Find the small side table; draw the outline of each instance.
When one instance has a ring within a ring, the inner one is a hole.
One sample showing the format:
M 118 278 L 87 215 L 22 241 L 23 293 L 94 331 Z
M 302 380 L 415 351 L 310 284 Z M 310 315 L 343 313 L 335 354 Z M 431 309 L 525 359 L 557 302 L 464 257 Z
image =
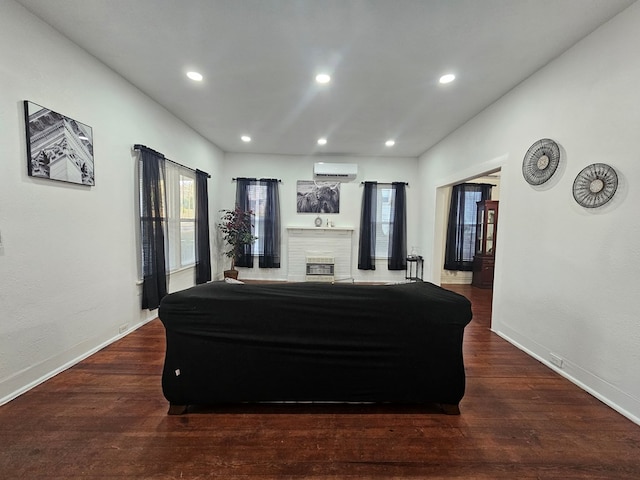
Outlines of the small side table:
M 423 281 L 423 271 L 424 261 L 422 256 L 408 256 L 406 259 L 406 274 L 405 278 L 410 281 Z

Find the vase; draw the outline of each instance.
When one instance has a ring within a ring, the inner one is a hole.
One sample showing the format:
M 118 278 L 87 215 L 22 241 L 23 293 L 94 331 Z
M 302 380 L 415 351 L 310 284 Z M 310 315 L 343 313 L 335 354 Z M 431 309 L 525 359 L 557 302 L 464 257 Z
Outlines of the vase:
M 237 279 L 239 271 L 235 269 L 229 269 L 231 270 L 226 270 L 223 272 L 224 276 L 224 278 L 228 278 Z

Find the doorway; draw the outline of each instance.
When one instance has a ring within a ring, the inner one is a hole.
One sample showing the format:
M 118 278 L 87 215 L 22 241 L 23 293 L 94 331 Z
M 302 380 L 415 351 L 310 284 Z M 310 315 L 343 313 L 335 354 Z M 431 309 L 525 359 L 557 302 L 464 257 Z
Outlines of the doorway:
M 434 266 L 437 265 L 439 270 L 434 271 L 435 276 L 439 279 L 441 285 L 471 285 L 473 277 L 473 272 L 444 270 L 444 261 L 449 211 L 451 200 L 451 193 L 454 185 L 460 183 L 487 183 L 492 185 L 491 196 L 491 200 L 500 200 L 501 169 L 499 168 L 491 171 L 479 174 L 473 177 L 461 180 L 457 182 L 442 186 L 437 188 L 436 195 L 436 219 L 434 233 Z

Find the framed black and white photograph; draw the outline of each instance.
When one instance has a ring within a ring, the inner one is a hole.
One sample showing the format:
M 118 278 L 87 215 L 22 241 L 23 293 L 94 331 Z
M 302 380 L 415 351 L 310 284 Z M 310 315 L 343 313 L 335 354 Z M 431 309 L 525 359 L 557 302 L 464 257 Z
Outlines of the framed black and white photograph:
M 299 180 L 297 183 L 297 213 L 339 213 L 340 199 L 340 182 L 322 181 L 307 181 Z
M 28 101 L 24 101 L 28 171 L 29 176 L 92 186 L 95 185 L 93 143 L 93 133 L 91 127 L 57 112 Z

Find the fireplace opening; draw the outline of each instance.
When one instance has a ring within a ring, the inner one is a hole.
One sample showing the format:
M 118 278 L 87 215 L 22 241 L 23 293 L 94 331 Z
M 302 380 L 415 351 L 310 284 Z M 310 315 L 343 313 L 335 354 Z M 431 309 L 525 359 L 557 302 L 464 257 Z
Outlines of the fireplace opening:
M 333 282 L 335 278 L 334 274 L 335 264 L 335 258 L 331 256 L 306 256 L 306 281 L 315 282 Z

